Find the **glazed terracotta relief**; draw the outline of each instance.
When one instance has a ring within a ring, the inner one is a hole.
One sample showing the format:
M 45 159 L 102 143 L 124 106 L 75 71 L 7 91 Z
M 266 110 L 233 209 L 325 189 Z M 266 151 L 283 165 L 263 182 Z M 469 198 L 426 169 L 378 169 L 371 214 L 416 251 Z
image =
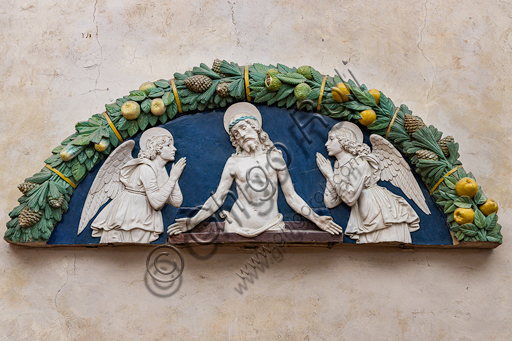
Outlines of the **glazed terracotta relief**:
M 18 186 L 22 194 L 18 206 L 11 211 L 4 239 L 12 243 L 36 246 L 122 244 L 161 244 L 224 243 L 243 244 L 288 242 L 292 244 L 321 245 L 365 244 L 406 246 L 497 247 L 502 241 L 496 203 L 485 195 L 472 175 L 465 170 L 459 160 L 458 145 L 451 136 L 445 136 L 433 126 L 427 126 L 404 105 L 396 105 L 380 91 L 341 78 L 322 75 L 310 66 L 295 68 L 257 64 L 247 66 L 216 60 L 211 67 L 203 64 L 173 78 L 144 83 L 137 89 L 105 106 L 107 110 L 75 125 L 76 131 L 53 150 L 42 170 Z
M 140 140 L 140 151 L 137 158 L 133 158 L 131 154 L 135 143 L 131 140 L 125 142 L 112 152 L 100 169 L 91 187 L 83 208 L 79 226 L 78 234 L 84 231 L 89 222 L 96 214 L 100 206 L 112 199 L 90 225 L 93 237 L 100 237 L 100 243 L 149 243 L 157 240 L 164 228 L 162 216 L 160 210 L 168 203 L 176 207 L 181 207 L 183 199 L 178 180 L 185 166 L 185 158 L 181 159 L 173 165 L 169 175 L 165 168 L 166 163 L 174 160 L 175 150 L 173 138 L 168 130 L 161 128 L 151 128 L 143 133 Z
M 334 156 L 336 160 L 333 170 L 330 162 L 321 154 L 317 153 L 317 163 L 320 170 L 326 179 L 326 188 L 324 194 L 324 201 L 327 208 L 334 208 L 343 202 L 352 208 L 350 216 L 345 233 L 360 243 L 393 242 L 411 243 L 411 232 L 417 231 L 420 227 L 420 218 L 405 199 L 378 185 L 378 180 L 385 180 L 400 188 L 408 198 L 413 200 L 418 207 L 426 214 L 431 214 L 421 190 L 408 165 L 396 148 L 385 139 L 375 134 L 370 136 L 370 140 L 373 146 L 373 152 L 363 141 L 363 134 L 358 126 L 350 122 L 339 122 L 329 132 L 326 146 L 329 156 Z

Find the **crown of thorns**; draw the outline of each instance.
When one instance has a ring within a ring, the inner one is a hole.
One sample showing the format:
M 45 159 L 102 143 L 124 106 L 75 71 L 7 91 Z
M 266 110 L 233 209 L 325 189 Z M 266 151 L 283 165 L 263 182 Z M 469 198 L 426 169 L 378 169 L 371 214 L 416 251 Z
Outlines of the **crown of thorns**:
M 232 128 L 238 123 L 245 120 L 250 119 L 258 121 L 257 120 L 254 116 L 250 116 L 250 115 L 248 116 L 242 116 L 234 120 L 229 124 L 229 128 L 228 129 L 230 134 Z

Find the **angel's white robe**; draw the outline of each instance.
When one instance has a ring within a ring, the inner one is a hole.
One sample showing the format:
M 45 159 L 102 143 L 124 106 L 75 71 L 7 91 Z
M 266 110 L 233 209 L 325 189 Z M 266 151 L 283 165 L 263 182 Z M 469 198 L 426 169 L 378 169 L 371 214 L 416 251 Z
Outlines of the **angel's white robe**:
M 379 179 L 377 175 L 379 170 L 378 159 L 372 155 L 356 157 L 342 166 L 335 165 L 334 187 L 329 180 L 326 189 L 336 196 L 352 208 L 345 234 L 359 243 L 398 242 L 408 243 L 412 242 L 410 233 L 419 229 L 419 217 L 405 199 L 392 193 L 387 189 L 377 185 Z
M 91 225 L 93 237 L 101 237 L 100 243 L 149 243 L 157 239 L 163 231 L 163 220 L 160 210 L 166 202 L 173 203 L 169 194 L 174 188 L 164 188 L 169 176 L 164 169 L 157 169 L 153 162 L 147 159 L 136 158 L 126 163 L 120 171 L 120 181 L 126 186 L 98 215 Z

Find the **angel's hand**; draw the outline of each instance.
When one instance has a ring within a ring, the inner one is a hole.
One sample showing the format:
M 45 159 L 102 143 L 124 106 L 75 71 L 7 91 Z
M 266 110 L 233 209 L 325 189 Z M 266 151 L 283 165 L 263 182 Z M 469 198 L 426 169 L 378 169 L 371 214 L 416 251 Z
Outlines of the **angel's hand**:
M 319 216 L 316 222 L 315 222 L 318 227 L 323 230 L 333 235 L 338 235 L 343 234 L 343 229 L 333 221 L 332 217 L 326 216 Z
M 316 161 L 319 168 L 322 174 L 327 178 L 331 178 L 334 174 L 330 161 L 325 158 L 322 154 L 318 153 L 316 155 Z
M 169 226 L 167 230 L 168 235 L 176 235 L 186 231 L 190 230 L 196 226 L 192 226 L 191 219 L 189 218 L 178 218 L 180 219 L 176 219 L 176 222 Z
M 179 179 L 186 165 L 186 159 L 187 158 L 183 157 L 174 164 L 172 166 L 169 176 L 170 179 L 174 179 L 175 180 Z

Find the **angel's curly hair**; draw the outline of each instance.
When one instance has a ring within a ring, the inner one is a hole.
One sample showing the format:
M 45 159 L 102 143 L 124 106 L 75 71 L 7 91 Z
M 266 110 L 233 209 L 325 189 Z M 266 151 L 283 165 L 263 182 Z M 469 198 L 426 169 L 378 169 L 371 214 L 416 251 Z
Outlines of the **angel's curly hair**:
M 170 136 L 154 136 L 147 141 L 146 149 L 143 153 L 142 149 L 138 154 L 138 158 L 154 160 L 156 156 L 160 154 L 164 146 L 167 146 L 173 143 L 173 138 Z
M 340 128 L 333 132 L 339 141 L 341 148 L 345 150 L 354 156 L 368 155 L 372 152 L 369 146 L 363 143 L 358 142 L 354 133 L 348 129 Z
M 262 145 L 262 150 L 265 152 L 270 151 L 277 150 L 273 143 L 270 139 L 267 133 L 265 133 L 256 121 L 252 119 L 248 119 L 243 122 L 248 123 L 256 132 L 258 134 L 259 140 Z M 240 155 L 243 150 L 236 140 L 230 131 L 230 140 L 232 144 L 236 150 L 235 154 Z

